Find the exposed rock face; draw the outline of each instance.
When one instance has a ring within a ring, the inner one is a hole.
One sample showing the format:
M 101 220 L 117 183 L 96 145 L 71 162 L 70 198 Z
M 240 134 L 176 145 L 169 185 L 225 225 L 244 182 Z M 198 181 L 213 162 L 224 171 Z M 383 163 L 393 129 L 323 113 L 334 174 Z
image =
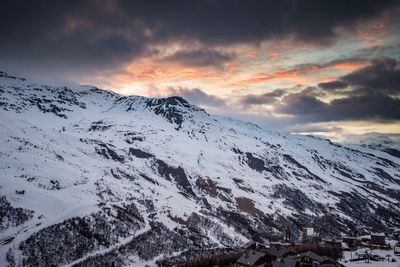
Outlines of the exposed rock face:
M 207 255 L 214 248 L 225 249 L 252 240 L 262 242 L 281 238 L 288 225 L 294 233 L 303 226 L 314 226 L 321 235 L 329 236 L 344 233 L 378 231 L 400 224 L 400 160 L 395 149 L 388 150 L 384 147 L 342 146 L 323 139 L 270 132 L 252 124 L 211 115 L 179 97 L 156 99 L 135 96 L 125 97 L 95 88 L 74 89 L 33 84 L 29 81 L 0 72 L 0 197 L 0 266 L 57 266 L 67 264 L 78 266 L 118 266 L 165 263 L 195 258 L 195 255 Z

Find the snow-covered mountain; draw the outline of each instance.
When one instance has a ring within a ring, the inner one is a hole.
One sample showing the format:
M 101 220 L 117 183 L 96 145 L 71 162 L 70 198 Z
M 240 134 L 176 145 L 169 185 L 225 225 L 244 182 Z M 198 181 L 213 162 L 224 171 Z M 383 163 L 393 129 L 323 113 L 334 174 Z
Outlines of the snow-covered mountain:
M 156 99 L 134 96 L 126 97 L 92 87 L 73 89 L 41 85 L 0 72 L 0 265 L 21 266 L 120 266 L 148 264 L 192 250 L 240 245 L 250 240 L 264 242 L 281 238 L 286 227 L 295 230 L 305 226 L 313 226 L 323 235 L 336 235 L 344 233 L 379 231 L 391 226 L 400 226 L 400 157 L 380 151 L 360 146 L 342 146 L 321 138 L 275 133 L 252 124 L 210 114 L 179 97 Z
M 371 133 L 355 136 L 350 136 L 349 140 L 349 144 L 356 144 L 361 146 L 365 148 L 365 152 L 369 149 L 373 150 L 373 153 L 380 151 L 386 154 L 392 155 L 394 157 L 400 158 L 400 134 L 389 134 Z

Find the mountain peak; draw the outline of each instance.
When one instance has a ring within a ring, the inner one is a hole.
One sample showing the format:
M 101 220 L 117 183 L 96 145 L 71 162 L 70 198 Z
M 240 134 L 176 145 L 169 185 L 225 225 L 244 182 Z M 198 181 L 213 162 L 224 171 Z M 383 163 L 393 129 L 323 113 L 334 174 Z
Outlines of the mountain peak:
M 162 102 L 168 107 L 171 106 L 181 106 L 189 108 L 190 106 L 189 102 L 183 98 L 179 96 L 169 96 L 171 97 L 162 98 L 158 99 Z
M 204 110 L 196 106 L 189 104 L 189 102 L 179 96 L 170 96 L 172 97 L 151 99 L 147 102 L 147 106 L 155 112 L 155 114 L 164 116 L 168 121 L 179 126 L 175 129 L 180 129 L 185 117 L 192 117 L 194 112 L 199 112 L 207 114 Z
M 114 108 L 124 107 L 125 111 L 130 111 L 147 110 L 165 118 L 169 122 L 177 125 L 176 129 L 179 130 L 181 127 L 183 122 L 188 118 L 193 118 L 197 114 L 206 115 L 210 115 L 204 110 L 194 105 L 191 105 L 188 101 L 183 98 L 179 96 L 174 96 L 163 98 L 150 98 L 138 96 L 124 96 L 117 99 L 114 103 L 115 104 Z
M 137 96 L 124 96 L 94 88 L 78 92 L 68 87 L 55 87 L 10 80 L 0 78 L 0 211 L 5 219 L 0 224 L 0 232 L 4 237 L 0 252 L 0 266 L 12 265 L 19 266 L 26 262 L 33 266 L 77 265 L 82 266 L 113 265 L 116 261 L 118 266 L 143 265 L 166 255 L 179 255 L 183 251 L 191 251 L 226 246 L 238 246 L 250 240 L 264 243 L 281 239 L 288 226 L 294 238 L 299 238 L 302 227 L 313 227 L 324 237 L 373 231 L 382 231 L 400 224 L 400 160 L 393 149 L 386 153 L 372 148 L 340 146 L 319 138 L 273 133 L 248 123 L 211 115 L 180 97 L 152 98 Z M 72 246 L 57 246 L 61 243 L 68 243 Z M 127 262 L 133 258 L 139 262 Z
M 3 109 L 13 109 L 19 112 L 32 108 L 38 108 L 44 113 L 50 112 L 67 119 L 69 113 L 73 111 L 74 107 L 85 108 L 84 102 L 87 101 L 99 107 L 104 107 L 104 110 L 109 109 L 121 109 L 127 111 L 144 111 L 146 110 L 163 117 L 170 123 L 177 125 L 176 130 L 180 129 L 186 118 L 191 118 L 196 114 L 204 114 L 208 115 L 203 109 L 191 104 L 186 100 L 179 96 L 173 96 L 162 98 L 150 98 L 139 96 L 122 96 L 116 93 L 93 86 L 86 85 L 75 88 L 65 87 L 66 86 L 58 87 L 31 83 L 25 79 L 10 75 L 0 70 L 0 78 L 11 79 L 10 82 L 4 79 L 4 84 L 13 84 L 12 90 L 9 90 L 3 97 L 9 101 L 2 103 Z

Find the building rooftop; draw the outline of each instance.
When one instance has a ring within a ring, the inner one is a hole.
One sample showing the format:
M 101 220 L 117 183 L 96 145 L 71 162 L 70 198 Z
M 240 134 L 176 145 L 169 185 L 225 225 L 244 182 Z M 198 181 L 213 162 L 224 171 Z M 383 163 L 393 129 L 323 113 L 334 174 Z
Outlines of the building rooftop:
M 290 257 L 280 259 L 276 261 L 273 265 L 273 267 L 295 267 L 297 263 L 297 260 L 292 256 L 288 256 Z
M 299 259 L 304 257 L 308 257 L 312 259 L 313 260 L 320 262 L 322 262 L 324 260 L 323 257 L 322 257 L 315 253 L 311 251 L 306 251 L 308 252 L 304 252 L 299 254 L 294 257 L 295 259 Z
M 250 266 L 255 264 L 258 260 L 266 255 L 265 253 L 257 252 L 258 251 L 254 251 L 252 252 L 247 252 L 243 254 L 242 255 L 237 261 L 237 263 L 244 265 L 248 265 Z
M 371 233 L 371 236 L 378 236 L 385 237 L 385 233 Z

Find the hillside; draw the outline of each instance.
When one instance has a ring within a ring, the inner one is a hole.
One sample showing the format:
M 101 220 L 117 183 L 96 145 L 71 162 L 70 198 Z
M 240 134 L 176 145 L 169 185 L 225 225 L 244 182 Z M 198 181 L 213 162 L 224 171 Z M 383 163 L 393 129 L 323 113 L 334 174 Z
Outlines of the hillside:
M 344 146 L 316 137 L 284 134 L 263 129 L 254 124 L 213 115 L 179 97 L 156 99 L 137 96 L 124 96 L 92 87 L 74 88 L 45 86 L 0 72 L 0 262 L 0 266 L 43 266 L 59 265 L 92 266 L 99 264 L 121 266 L 147 264 L 153 265 L 158 260 L 192 249 L 236 246 L 252 240 L 266 242 L 282 238 L 284 229 L 288 226 L 295 231 L 305 226 L 313 226 L 324 236 L 383 230 L 387 227 L 400 226 L 400 158 L 395 154 L 364 146 Z

